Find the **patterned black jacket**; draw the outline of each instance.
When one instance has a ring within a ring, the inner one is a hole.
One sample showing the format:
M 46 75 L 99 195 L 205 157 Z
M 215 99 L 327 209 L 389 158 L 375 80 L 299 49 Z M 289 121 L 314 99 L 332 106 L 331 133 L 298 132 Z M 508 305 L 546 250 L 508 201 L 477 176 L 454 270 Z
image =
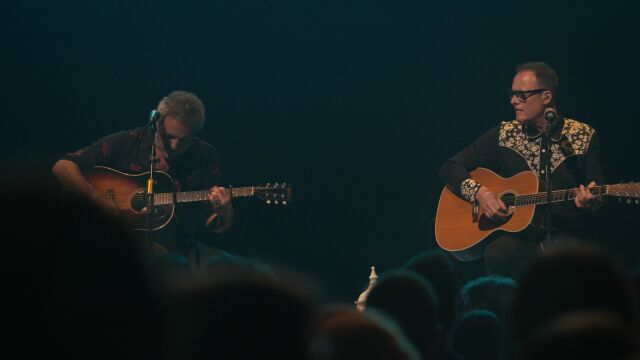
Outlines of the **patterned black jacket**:
M 440 170 L 440 177 L 452 191 L 472 203 L 481 185 L 472 179 L 468 172 L 478 167 L 485 167 L 504 177 L 510 177 L 522 171 L 534 171 L 541 180 L 545 179 L 544 169 L 541 165 L 541 158 L 545 150 L 542 144 L 542 134 L 514 120 L 512 120 L 491 129 L 470 145 L 445 162 Z M 596 131 L 590 126 L 573 119 L 561 118 L 552 129 L 551 154 L 551 180 L 553 189 L 564 189 L 577 187 L 581 184 L 585 185 L 594 180 L 598 185 L 604 182 L 599 155 L 599 143 Z M 568 232 L 583 235 L 583 226 L 592 212 L 578 209 L 572 201 L 552 204 L 552 227 Z

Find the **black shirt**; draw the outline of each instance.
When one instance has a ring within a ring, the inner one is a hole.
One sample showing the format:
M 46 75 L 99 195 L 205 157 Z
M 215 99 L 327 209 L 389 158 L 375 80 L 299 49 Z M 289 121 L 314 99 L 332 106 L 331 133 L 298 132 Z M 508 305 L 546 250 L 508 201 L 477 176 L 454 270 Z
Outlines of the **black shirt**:
M 97 165 L 109 167 L 122 172 L 133 174 L 149 171 L 149 157 L 153 136 L 152 132 L 143 128 L 138 128 L 131 130 L 118 132 L 107 136 L 80 150 L 65 155 L 63 159 L 70 160 L 77 164 L 81 171 L 85 170 Z M 168 160 L 169 169 L 165 170 L 174 180 L 176 187 L 176 191 L 192 191 L 205 190 L 219 184 L 220 178 L 220 158 L 216 149 L 211 145 L 196 137 L 193 142 L 187 150 L 177 158 Z M 177 204 L 174 218 L 168 226 L 152 233 L 152 239 L 166 247 L 169 252 L 185 255 L 190 252 L 196 242 L 212 243 L 214 236 L 206 227 L 206 221 L 214 211 L 208 202 Z

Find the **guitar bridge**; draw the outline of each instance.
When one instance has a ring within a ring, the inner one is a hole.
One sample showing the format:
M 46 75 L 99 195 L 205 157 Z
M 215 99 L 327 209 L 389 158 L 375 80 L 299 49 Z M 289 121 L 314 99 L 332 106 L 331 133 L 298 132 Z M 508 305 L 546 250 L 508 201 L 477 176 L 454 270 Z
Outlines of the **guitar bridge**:
M 475 202 L 473 203 L 472 212 L 472 221 L 473 223 L 477 223 L 479 219 L 479 206 L 477 202 Z
M 115 194 L 115 190 L 113 189 L 107 189 L 106 194 L 107 198 L 113 202 L 114 204 L 116 201 Z

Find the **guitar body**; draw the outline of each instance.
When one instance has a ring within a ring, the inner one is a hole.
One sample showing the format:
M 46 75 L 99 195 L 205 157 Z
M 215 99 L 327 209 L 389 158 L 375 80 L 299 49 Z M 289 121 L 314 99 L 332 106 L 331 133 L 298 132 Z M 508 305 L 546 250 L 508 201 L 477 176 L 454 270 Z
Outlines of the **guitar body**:
M 147 230 L 146 221 L 147 210 L 146 185 L 150 172 L 139 174 L 129 174 L 106 167 L 96 166 L 83 173 L 88 182 L 97 190 L 113 201 L 120 211 L 118 217 L 124 225 L 127 230 Z M 151 230 L 157 230 L 167 225 L 172 219 L 175 209 L 175 204 L 156 205 L 151 220 Z M 175 185 L 171 177 L 166 173 L 159 171 L 154 171 L 154 193 L 174 193 Z
M 536 206 L 516 207 L 509 208 L 509 214 L 504 221 L 494 221 L 485 216 L 479 207 L 459 197 L 445 186 L 441 194 L 436 215 L 435 228 L 436 241 L 441 248 L 450 252 L 457 258 L 465 261 L 477 259 L 483 255 L 484 248 L 496 237 L 506 232 L 519 233 L 526 238 L 534 235 L 540 227 L 541 218 L 536 212 Z M 528 171 L 517 174 L 510 178 L 502 178 L 495 173 L 485 168 L 478 168 L 470 173 L 472 178 L 496 194 L 500 198 L 511 195 L 538 193 L 543 185 L 534 172 Z

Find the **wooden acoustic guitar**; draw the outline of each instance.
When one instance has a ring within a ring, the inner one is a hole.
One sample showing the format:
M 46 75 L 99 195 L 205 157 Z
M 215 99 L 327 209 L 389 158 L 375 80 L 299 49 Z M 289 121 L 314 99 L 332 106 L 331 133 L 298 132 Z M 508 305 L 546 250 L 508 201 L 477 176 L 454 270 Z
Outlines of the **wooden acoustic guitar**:
M 146 222 L 147 212 L 147 181 L 149 177 L 149 172 L 138 174 L 130 174 L 118 171 L 108 167 L 96 166 L 82 173 L 88 182 L 97 190 L 113 201 L 119 210 L 119 218 L 127 230 L 147 230 Z M 154 171 L 154 203 L 150 229 L 157 230 L 166 226 L 174 216 L 176 204 L 193 202 L 208 201 L 209 190 L 182 192 L 176 192 L 174 182 L 170 175 L 161 171 Z M 247 197 L 257 197 L 272 205 L 287 205 L 291 200 L 291 189 L 290 185 L 277 183 L 257 186 L 230 188 L 232 198 Z
M 495 237 L 504 232 L 521 233 L 524 237 L 533 236 L 540 228 L 543 211 L 537 211 L 537 205 L 544 205 L 547 200 L 547 193 L 543 183 L 534 172 L 530 171 L 521 172 L 509 178 L 503 178 L 486 168 L 478 168 L 470 173 L 472 178 L 496 194 L 508 208 L 508 214 L 504 220 L 492 220 L 485 216 L 477 203 L 471 203 L 459 197 L 445 186 L 439 200 L 435 223 L 435 237 L 438 244 L 441 248 L 451 253 L 459 260 L 473 260 L 482 256 L 484 248 Z M 612 196 L 633 199 L 640 199 L 640 183 L 623 183 L 625 184 L 603 185 L 591 189 L 591 193 L 596 196 Z M 576 189 L 554 190 L 550 194 L 552 202 L 573 201 L 576 195 Z

